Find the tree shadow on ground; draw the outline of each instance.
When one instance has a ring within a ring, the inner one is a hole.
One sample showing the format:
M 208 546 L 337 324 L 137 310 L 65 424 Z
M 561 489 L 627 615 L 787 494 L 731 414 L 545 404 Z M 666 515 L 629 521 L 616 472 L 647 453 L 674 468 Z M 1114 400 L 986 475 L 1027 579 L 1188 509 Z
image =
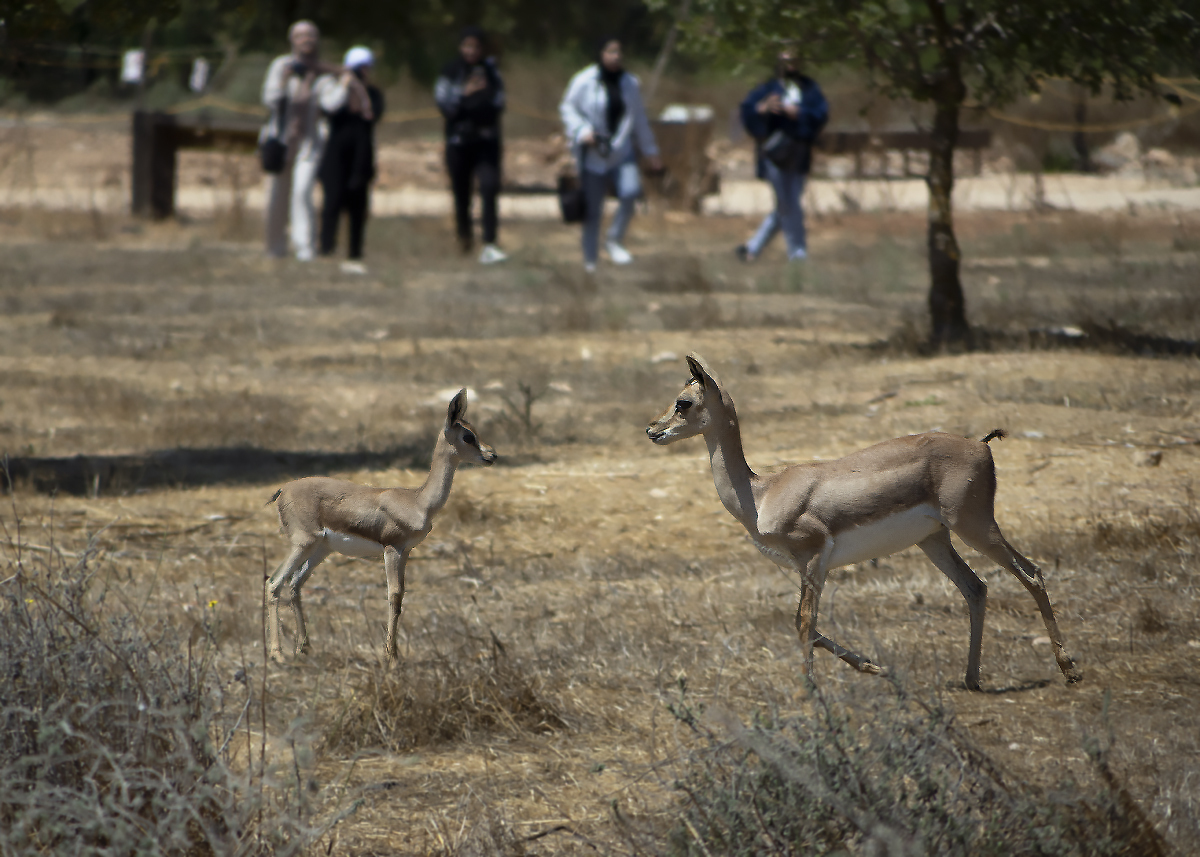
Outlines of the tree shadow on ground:
M 11 490 L 13 485 L 25 486 L 42 493 L 60 492 L 82 496 L 122 494 L 169 486 L 188 487 L 218 484 L 241 484 L 266 483 L 334 472 L 391 467 L 428 467 L 430 443 L 394 446 L 378 451 L 333 452 L 323 451 L 286 451 L 249 447 L 208 448 L 196 449 L 181 448 L 128 455 L 79 455 L 68 457 L 24 457 L 7 459 L 7 478 L 0 476 L 0 488 Z

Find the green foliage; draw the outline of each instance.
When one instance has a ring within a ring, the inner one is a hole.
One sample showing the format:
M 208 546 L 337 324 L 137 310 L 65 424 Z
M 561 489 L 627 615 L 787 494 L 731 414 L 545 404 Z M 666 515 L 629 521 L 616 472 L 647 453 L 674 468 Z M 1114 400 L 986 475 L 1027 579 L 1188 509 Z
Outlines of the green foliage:
M 937 102 L 956 96 L 955 79 L 961 77 L 969 86 L 969 98 L 986 103 L 1000 102 L 1038 86 L 1048 76 L 1066 77 L 1098 90 L 1108 82 L 1118 97 L 1128 97 L 1137 88 L 1152 88 L 1154 75 L 1174 68 L 1196 70 L 1200 43 L 1200 2 L 1160 0 L 1134 3 L 1123 0 L 1052 0 L 1046 3 L 1010 3 L 999 0 L 849 0 L 803 0 L 696 0 L 685 27 L 687 48 L 704 54 L 767 62 L 785 45 L 813 64 L 848 62 L 866 68 L 883 94 Z M 667 9 L 670 0 L 648 0 L 652 8 Z
M 268 0 L 66 0 L 32 3 L 27 0 L 0 0 L 0 20 L 5 21 L 11 57 L 0 71 L 34 83 L 31 88 L 45 97 L 73 92 L 102 72 L 113 76 L 120 51 L 140 45 L 149 25 L 153 50 L 170 59 L 179 75 L 195 55 L 206 53 L 220 57 L 234 51 L 284 52 L 287 48 L 286 34 L 290 23 L 303 18 L 314 21 L 326 36 L 342 46 L 361 41 L 375 48 L 382 64 L 394 70 L 406 68 L 420 81 L 428 83 L 456 49 L 459 31 L 467 24 L 481 25 L 494 39 L 496 49 L 532 53 L 567 52 L 579 59 L 592 56 L 599 37 L 618 35 L 633 55 L 654 56 L 670 24 L 670 16 L 649 9 L 641 0 L 618 0 L 603 4 L 547 4 L 533 0 L 440 0 L 392 3 L 381 0 L 348 4 L 340 0 Z M 96 54 L 68 62 L 60 55 L 67 46 Z M 82 67 L 82 75 L 63 71 Z
M 764 718 L 747 728 L 728 715 L 701 717 L 684 702 L 670 707 L 673 715 L 701 737 L 701 748 L 692 753 L 686 773 L 675 785 L 684 797 L 681 818 L 669 835 L 666 852 L 674 855 L 863 854 L 914 855 L 1155 855 L 1164 853 L 1162 841 L 1109 768 L 1101 746 L 1091 741 L 1086 748 L 1098 775 L 1093 783 L 1064 782 L 1053 791 L 1010 779 L 956 724 L 947 709 L 913 700 L 894 684 L 892 695 L 837 699 L 814 688 L 812 713 L 783 718 Z M 723 719 L 720 736 L 706 725 Z

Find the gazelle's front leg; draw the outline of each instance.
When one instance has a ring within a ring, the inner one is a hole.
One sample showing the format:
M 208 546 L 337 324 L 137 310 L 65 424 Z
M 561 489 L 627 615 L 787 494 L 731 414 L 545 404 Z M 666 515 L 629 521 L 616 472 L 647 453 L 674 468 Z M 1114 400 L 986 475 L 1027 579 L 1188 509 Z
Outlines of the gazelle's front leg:
M 384 561 L 389 603 L 389 617 L 385 642 L 385 651 L 389 659 L 395 662 L 398 658 L 398 649 L 396 637 L 405 589 L 405 570 L 407 553 L 403 553 L 389 545 L 384 552 Z
M 803 573 L 800 599 L 795 619 L 795 623 L 800 641 L 804 648 L 805 657 L 803 673 L 811 678 L 814 646 L 822 648 L 861 672 L 878 675 L 882 669 L 866 657 L 843 647 L 818 632 L 815 625 L 820 599 L 828 572 L 827 563 L 833 548 L 833 540 L 829 539 L 821 554 L 808 563 L 809 568 L 816 568 L 810 572 L 807 568 Z
M 268 657 L 278 662 L 283 662 L 282 647 L 282 636 L 279 609 L 279 603 L 282 589 L 299 571 L 317 546 L 315 542 L 309 544 L 293 545 L 289 554 L 267 581 L 268 615 Z
M 302 606 L 301 591 L 303 585 L 315 570 L 318 565 L 328 557 L 332 550 L 327 540 L 323 539 L 314 549 L 307 560 L 295 574 L 292 579 L 291 585 L 292 593 L 292 607 L 297 623 L 295 653 L 300 654 L 308 653 L 309 648 L 309 642 L 304 614 Z
M 803 674 L 811 679 L 813 670 L 813 649 L 817 636 L 815 624 L 821 594 L 826 578 L 828 557 L 832 554 L 833 542 L 832 538 L 827 538 L 826 543 L 820 554 L 806 558 L 803 562 L 797 562 L 797 568 L 801 577 L 801 591 L 795 620 L 795 624 L 802 649 L 803 660 L 801 670 Z

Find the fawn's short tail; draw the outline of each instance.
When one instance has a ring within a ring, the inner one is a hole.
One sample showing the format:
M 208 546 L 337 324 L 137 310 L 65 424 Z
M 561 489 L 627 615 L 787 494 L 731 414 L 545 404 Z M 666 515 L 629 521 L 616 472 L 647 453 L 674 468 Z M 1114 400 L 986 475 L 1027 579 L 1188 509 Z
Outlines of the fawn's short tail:
M 267 502 L 265 505 L 270 505 L 278 499 L 282 492 L 282 488 L 276 491 Z
M 1006 430 L 999 428 L 994 429 L 981 439 L 981 442 L 986 443 L 990 442 L 993 439 L 1004 439 L 1007 435 Z

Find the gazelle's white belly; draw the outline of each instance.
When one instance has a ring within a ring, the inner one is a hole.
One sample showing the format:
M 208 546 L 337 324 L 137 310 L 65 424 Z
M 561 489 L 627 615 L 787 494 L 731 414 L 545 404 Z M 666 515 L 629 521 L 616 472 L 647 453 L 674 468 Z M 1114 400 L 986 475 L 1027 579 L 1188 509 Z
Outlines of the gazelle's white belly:
M 834 546 L 828 565 L 830 569 L 890 555 L 922 541 L 944 526 L 939 511 L 931 505 L 924 504 L 839 533 L 834 536 Z
M 385 549 L 383 544 L 355 535 L 343 533 L 326 528 L 322 531 L 322 535 L 330 548 L 334 551 L 347 556 L 365 558 L 376 558 L 382 555 Z

